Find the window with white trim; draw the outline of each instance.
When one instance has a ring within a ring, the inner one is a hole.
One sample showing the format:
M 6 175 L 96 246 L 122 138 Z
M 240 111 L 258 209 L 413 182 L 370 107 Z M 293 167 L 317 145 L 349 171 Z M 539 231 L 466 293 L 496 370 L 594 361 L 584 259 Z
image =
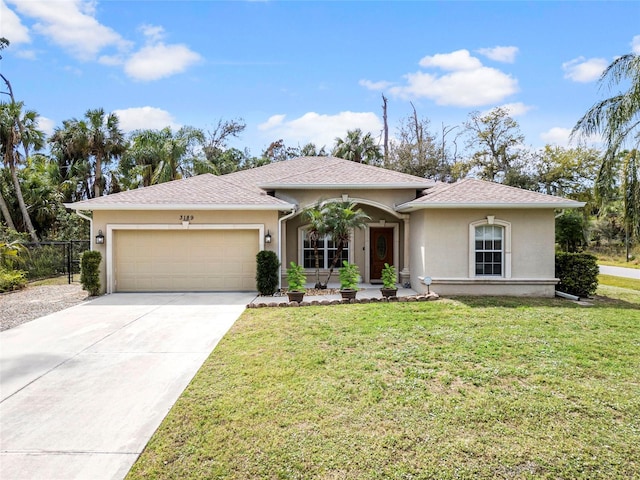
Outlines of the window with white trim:
M 504 227 L 497 225 L 481 225 L 475 227 L 475 276 L 502 276 L 504 271 Z
M 329 236 L 323 236 L 318 241 L 318 252 L 320 269 L 328 269 L 337 251 L 337 243 L 333 241 Z M 315 269 L 315 255 L 312 243 L 308 237 L 308 232 L 301 230 L 302 258 L 301 264 L 304 268 Z M 343 247 L 340 258 L 336 264 L 339 268 L 342 264 L 343 260 L 350 261 L 349 256 L 349 246 L 347 242 Z
M 484 219 L 469 223 L 469 278 L 501 277 L 507 279 L 511 279 L 511 223 L 489 215 Z

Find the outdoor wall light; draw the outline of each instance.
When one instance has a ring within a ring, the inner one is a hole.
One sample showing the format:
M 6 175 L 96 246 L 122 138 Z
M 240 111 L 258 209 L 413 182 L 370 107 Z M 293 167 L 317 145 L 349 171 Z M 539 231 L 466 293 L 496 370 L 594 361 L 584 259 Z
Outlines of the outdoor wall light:
M 272 237 L 269 231 L 269 229 L 264 239 L 266 244 L 270 244 L 272 240 Z
M 95 243 L 98 244 L 104 244 L 105 242 L 105 237 L 101 229 L 99 231 L 95 238 Z

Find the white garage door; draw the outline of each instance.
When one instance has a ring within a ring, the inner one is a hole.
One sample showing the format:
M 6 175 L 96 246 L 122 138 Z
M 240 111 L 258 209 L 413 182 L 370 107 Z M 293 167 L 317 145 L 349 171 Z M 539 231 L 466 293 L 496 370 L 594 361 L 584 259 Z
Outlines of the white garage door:
M 251 291 L 256 289 L 256 255 L 259 250 L 259 235 L 257 230 L 191 230 L 187 231 L 175 230 L 116 230 L 114 234 L 114 260 L 115 292 L 165 291 Z

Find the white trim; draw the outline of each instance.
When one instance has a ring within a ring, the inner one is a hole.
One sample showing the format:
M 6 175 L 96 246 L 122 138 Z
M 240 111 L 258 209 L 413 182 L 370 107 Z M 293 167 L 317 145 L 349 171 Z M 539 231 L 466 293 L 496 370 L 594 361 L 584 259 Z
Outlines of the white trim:
M 468 267 L 469 271 L 469 278 L 478 279 L 489 279 L 496 278 L 511 279 L 511 223 L 506 221 L 500 220 L 494 217 L 493 223 L 490 224 L 487 218 L 472 222 L 469 225 L 469 263 Z M 504 263 L 503 275 L 494 277 L 485 275 L 479 276 L 475 274 L 475 231 L 476 227 L 485 225 L 496 225 L 504 227 L 503 257 Z
M 297 227 L 297 262 L 299 265 L 303 265 L 303 240 L 302 235 L 306 230 L 307 224 Z M 348 253 L 349 262 L 353 263 L 354 257 L 354 232 L 352 228 L 349 233 L 349 238 L 347 251 Z M 329 267 L 325 268 L 321 265 L 320 271 L 328 271 Z M 315 271 L 315 269 L 306 268 L 305 271 L 308 272 Z M 341 268 L 342 265 L 336 265 L 336 268 Z M 326 259 L 330 264 L 331 259 L 327 258 Z
M 101 210 L 134 211 L 142 210 L 147 211 L 163 211 L 186 210 L 209 211 L 230 211 L 244 210 L 251 211 L 267 211 L 271 210 L 284 211 L 289 211 L 296 208 L 294 204 L 267 205 L 220 204 L 207 203 L 185 204 L 144 204 L 105 203 L 101 203 L 94 205 L 89 201 L 82 201 L 81 204 L 64 204 L 65 207 L 74 210 L 103 211 Z
M 371 249 L 370 234 L 371 236 L 370 228 L 393 228 L 393 264 L 396 268 L 397 276 L 400 272 L 399 257 L 399 223 L 394 222 L 378 221 L 380 222 L 368 223 L 365 232 L 365 282 L 370 283 L 371 281 Z M 399 281 L 398 278 L 395 280 Z
M 373 200 L 348 196 L 348 201 L 353 202 L 357 204 L 366 205 L 382 210 L 390 214 L 399 219 L 403 219 L 404 215 L 397 212 L 393 207 Z M 343 201 L 341 197 L 333 197 L 335 198 L 324 199 L 319 201 L 313 202 L 301 207 L 298 213 L 301 214 L 307 209 L 314 206 L 324 203 L 339 202 Z
M 113 245 L 114 231 L 119 230 L 139 230 L 146 231 L 155 230 L 159 231 L 180 230 L 258 230 L 259 238 L 259 251 L 264 250 L 264 233 L 265 228 L 264 224 L 189 224 L 185 225 L 181 224 L 106 224 L 106 293 L 109 294 L 115 292 L 115 276 L 113 270 Z
M 585 206 L 585 202 L 578 202 L 536 203 L 445 203 L 421 203 L 419 202 L 413 203 L 413 201 L 395 207 L 398 212 L 410 212 L 425 209 L 484 209 L 489 208 L 496 209 L 562 209 L 581 208 Z
M 431 181 L 426 183 L 361 183 L 349 184 L 345 183 L 337 184 L 324 184 L 320 183 L 308 184 L 292 184 L 285 183 L 257 184 L 258 187 L 265 190 L 282 189 L 287 189 L 320 190 L 343 190 L 347 189 L 352 190 L 377 190 L 400 189 L 422 190 L 434 187 L 435 182 Z

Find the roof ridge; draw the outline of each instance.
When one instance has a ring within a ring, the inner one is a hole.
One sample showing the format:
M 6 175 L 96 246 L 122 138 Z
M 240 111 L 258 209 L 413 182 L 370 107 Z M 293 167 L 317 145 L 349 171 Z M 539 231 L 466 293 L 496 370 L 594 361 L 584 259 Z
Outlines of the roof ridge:
M 237 183 L 225 178 L 221 178 L 224 176 L 216 176 L 219 180 L 231 186 L 235 187 L 244 191 L 248 193 L 269 196 L 265 190 L 259 187 L 254 190 L 249 188 L 245 185 Z M 270 197 L 274 200 L 284 204 L 288 204 L 290 203 L 283 200 L 273 196 Z
M 423 196 L 425 197 L 430 196 L 428 195 L 434 196 L 438 195 L 447 191 L 454 187 L 463 183 L 467 180 L 469 180 L 468 178 L 464 178 L 452 183 L 441 182 L 440 183 L 444 186 L 439 189 L 438 190 L 431 193 L 429 193 L 427 188 L 427 193 Z

